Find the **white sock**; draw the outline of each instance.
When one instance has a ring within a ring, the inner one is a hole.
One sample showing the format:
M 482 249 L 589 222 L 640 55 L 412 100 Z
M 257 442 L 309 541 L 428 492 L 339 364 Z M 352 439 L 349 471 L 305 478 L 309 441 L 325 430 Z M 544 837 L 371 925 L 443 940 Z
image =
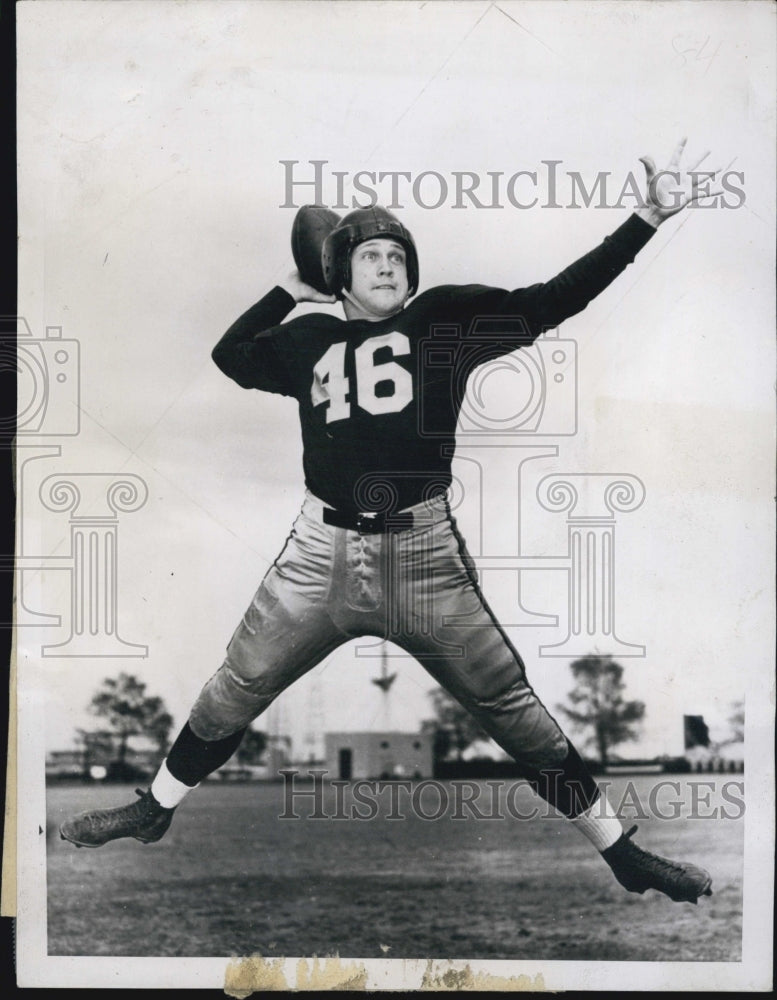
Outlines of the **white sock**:
M 623 832 L 622 825 L 606 795 L 602 792 L 596 802 L 587 810 L 569 821 L 601 852 L 613 845 L 620 837 Z
M 193 788 L 199 785 L 189 786 L 174 777 L 167 768 L 167 761 L 165 758 L 151 786 L 150 791 L 157 802 L 164 808 L 175 808 Z

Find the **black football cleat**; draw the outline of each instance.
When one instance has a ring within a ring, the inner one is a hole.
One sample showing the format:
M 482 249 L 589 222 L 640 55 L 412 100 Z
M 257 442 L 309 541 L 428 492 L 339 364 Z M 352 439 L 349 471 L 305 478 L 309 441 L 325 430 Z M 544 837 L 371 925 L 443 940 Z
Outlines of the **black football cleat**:
M 60 828 L 60 837 L 80 847 L 99 847 L 112 840 L 131 837 L 145 844 L 156 842 L 162 838 L 171 824 L 175 809 L 164 808 L 157 803 L 150 791 L 144 792 L 136 788 L 136 794 L 140 796 L 138 800 L 127 805 L 116 808 L 83 812 L 65 821 Z
M 630 839 L 637 829 L 636 824 L 612 846 L 603 851 L 602 855 L 609 865 L 620 884 L 629 891 L 642 894 L 649 889 L 654 889 L 665 894 L 675 902 L 687 901 L 696 904 L 699 896 L 712 894 L 711 887 L 712 880 L 709 872 L 692 864 L 675 862 L 658 856 L 640 848 Z

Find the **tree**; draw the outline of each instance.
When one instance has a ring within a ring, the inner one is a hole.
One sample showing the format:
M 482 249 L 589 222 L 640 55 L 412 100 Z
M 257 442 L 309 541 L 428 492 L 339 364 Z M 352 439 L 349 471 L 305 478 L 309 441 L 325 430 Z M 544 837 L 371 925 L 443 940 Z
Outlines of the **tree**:
M 435 711 L 435 718 L 425 723 L 423 728 L 427 731 L 432 731 L 434 736 L 433 750 L 436 760 L 446 756 L 451 747 L 455 748 L 459 760 L 461 760 L 463 751 L 473 742 L 483 739 L 488 740 L 489 736 L 469 712 L 442 688 L 438 688 L 431 691 L 429 695 Z
M 731 704 L 731 714 L 729 715 L 728 722 L 731 734 L 731 738 L 724 742 L 731 743 L 744 742 L 745 734 L 745 707 L 743 701 L 737 701 Z
M 160 697 L 146 695 L 146 685 L 134 676 L 121 672 L 117 678 L 105 678 L 100 688 L 91 699 L 89 708 L 92 713 L 106 720 L 111 733 L 118 742 L 117 761 L 122 768 L 125 764 L 129 737 L 139 735 L 147 736 L 155 743 L 161 756 L 167 751 L 169 734 L 173 721 Z
M 236 751 L 236 757 L 239 763 L 248 765 L 253 764 L 258 764 L 267 746 L 267 736 L 265 732 L 248 728 L 245 733 Z
M 583 731 L 594 730 L 588 735 L 587 742 L 595 744 L 602 765 L 607 765 L 610 748 L 623 742 L 636 739 L 638 734 L 636 724 L 642 720 L 646 708 L 642 701 L 626 701 L 623 696 L 625 685 L 622 679 L 623 667 L 608 656 L 590 655 L 572 662 L 570 666 L 576 685 L 568 696 L 572 707 L 559 706 L 560 710 L 577 726 Z

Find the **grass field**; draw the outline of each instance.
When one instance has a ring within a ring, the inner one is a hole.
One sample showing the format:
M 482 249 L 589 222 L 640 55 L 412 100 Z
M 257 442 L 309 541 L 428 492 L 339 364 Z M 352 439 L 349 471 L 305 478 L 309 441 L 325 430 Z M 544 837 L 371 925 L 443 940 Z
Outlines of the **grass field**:
M 695 905 L 674 903 L 652 891 L 643 896 L 625 893 L 589 843 L 561 819 L 463 819 L 423 820 L 399 800 L 404 819 L 391 819 L 388 797 L 374 820 L 278 819 L 284 808 L 283 786 L 205 784 L 183 802 L 166 837 L 154 846 L 123 839 L 97 850 L 77 849 L 59 838 L 56 827 L 71 812 L 133 800 L 135 789 L 125 786 L 52 786 L 48 793 L 48 951 L 50 955 L 219 957 L 237 955 L 362 957 L 654 961 L 738 961 L 741 957 L 743 818 L 688 818 L 692 778 L 670 776 L 681 783 L 685 815 L 677 820 L 639 819 L 638 843 L 664 856 L 699 862 L 712 871 L 714 895 Z M 622 801 L 628 782 L 644 804 L 661 775 L 612 778 L 610 799 Z M 698 802 L 705 817 L 720 803 L 727 777 L 708 775 Z M 422 800 L 426 814 L 435 812 L 433 788 Z M 337 810 L 329 788 L 324 811 L 331 817 Z M 304 799 L 295 808 L 306 817 L 314 808 Z M 523 808 L 537 802 L 524 787 Z M 627 823 L 635 813 L 627 804 L 622 814 Z

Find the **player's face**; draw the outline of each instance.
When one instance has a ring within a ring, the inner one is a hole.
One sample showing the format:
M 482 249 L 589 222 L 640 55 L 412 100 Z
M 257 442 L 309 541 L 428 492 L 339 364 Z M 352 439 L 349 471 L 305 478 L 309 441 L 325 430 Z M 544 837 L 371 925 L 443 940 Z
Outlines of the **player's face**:
M 359 244 L 351 254 L 351 287 L 346 303 L 346 313 L 349 319 L 354 318 L 378 320 L 390 317 L 402 309 L 408 296 L 408 284 L 405 248 L 396 241 L 385 238 L 375 238 Z

